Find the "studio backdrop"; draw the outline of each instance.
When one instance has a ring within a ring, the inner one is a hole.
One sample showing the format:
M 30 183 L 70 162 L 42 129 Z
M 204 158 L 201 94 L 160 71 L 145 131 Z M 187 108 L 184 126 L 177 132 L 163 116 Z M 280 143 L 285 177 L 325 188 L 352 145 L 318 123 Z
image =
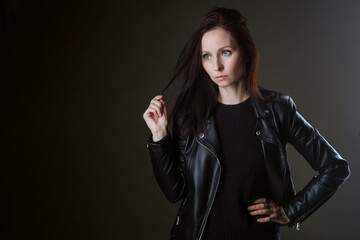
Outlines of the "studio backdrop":
M 290 95 L 297 102 L 298 110 L 329 142 L 349 163 L 352 174 L 349 179 L 328 202 L 301 224 L 300 232 L 283 226 L 280 230 L 282 238 L 295 240 L 312 239 L 360 239 L 359 227 L 360 201 L 359 180 L 360 132 L 360 26 L 360 1 L 350 0 L 280 1 L 253 0 L 193 1 L 42 1 L 6 0 L 1 2 L 0 73 L 1 144 L 0 155 L 0 239 L 21 239 L 152 239 L 157 240 L 168 239 L 179 205 L 168 202 L 155 181 L 145 140 L 150 133 L 142 117 L 152 98 L 159 94 L 171 77 L 180 52 L 197 23 L 211 7 L 218 6 L 238 9 L 248 19 L 249 27 L 260 52 L 259 82 L 263 87 Z M 299 154 L 289 145 L 288 156 L 295 184 L 298 191 L 316 174 Z M 174 102 L 168 97 L 170 107 Z

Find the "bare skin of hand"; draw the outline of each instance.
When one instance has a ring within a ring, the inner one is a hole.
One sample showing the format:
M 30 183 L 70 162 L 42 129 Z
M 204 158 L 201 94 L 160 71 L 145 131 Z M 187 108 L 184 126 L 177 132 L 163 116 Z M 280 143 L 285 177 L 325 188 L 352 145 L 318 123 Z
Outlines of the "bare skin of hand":
M 160 140 L 167 135 L 167 126 L 168 122 L 167 117 L 167 111 L 164 100 L 162 95 L 156 95 L 151 101 L 148 108 L 144 111 L 143 117 L 153 136 L 153 141 L 158 141 Z
M 286 215 L 284 211 L 282 206 L 267 198 L 260 198 L 253 201 L 254 205 L 250 205 L 248 208 L 249 212 L 250 210 L 250 215 L 269 215 L 268 217 L 260 218 L 259 217 L 256 222 L 263 223 L 271 221 L 276 222 L 280 224 L 285 224 L 290 222 L 290 220 Z

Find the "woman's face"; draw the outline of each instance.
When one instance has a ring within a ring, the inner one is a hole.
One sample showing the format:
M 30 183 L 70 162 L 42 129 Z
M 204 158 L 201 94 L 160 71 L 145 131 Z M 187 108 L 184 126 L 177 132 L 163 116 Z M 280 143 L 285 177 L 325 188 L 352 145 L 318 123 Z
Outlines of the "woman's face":
M 230 32 L 222 28 L 216 28 L 211 30 L 210 30 L 204 34 L 201 41 L 202 61 L 202 65 L 212 80 L 220 87 L 236 87 L 239 82 L 243 80 L 245 71 L 245 66 L 244 57 L 242 53 L 242 49 L 238 45 L 236 41 L 232 36 Z

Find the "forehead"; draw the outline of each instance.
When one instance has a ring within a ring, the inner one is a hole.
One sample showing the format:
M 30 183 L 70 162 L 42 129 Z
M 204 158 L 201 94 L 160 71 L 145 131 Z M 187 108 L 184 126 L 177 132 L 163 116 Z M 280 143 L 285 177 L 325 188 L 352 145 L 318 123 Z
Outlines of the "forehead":
M 227 46 L 236 47 L 237 45 L 235 40 L 232 36 L 230 32 L 222 28 L 216 28 L 211 30 L 210 30 L 205 33 L 204 34 L 201 40 L 201 45 L 202 51 L 207 51 L 216 50 L 225 46 Z

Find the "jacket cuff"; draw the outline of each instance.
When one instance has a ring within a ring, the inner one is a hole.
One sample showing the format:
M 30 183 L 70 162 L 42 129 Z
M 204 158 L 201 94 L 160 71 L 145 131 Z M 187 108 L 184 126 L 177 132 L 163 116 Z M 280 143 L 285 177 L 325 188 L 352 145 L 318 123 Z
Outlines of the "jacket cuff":
M 289 229 L 290 228 L 294 227 L 296 230 L 300 230 L 300 222 L 294 223 L 296 222 L 292 222 L 288 223 L 288 225 Z
M 293 226 L 296 230 L 300 230 L 300 221 L 298 221 L 294 215 L 294 213 L 290 206 L 288 204 L 284 204 L 283 207 L 285 213 L 290 220 L 291 221 L 287 224 L 288 226 L 288 227 L 292 228 Z
M 156 141 L 154 142 L 152 137 L 152 133 L 148 136 L 147 141 L 147 148 L 159 148 L 164 147 L 164 143 L 166 146 L 166 143 L 170 141 L 171 137 L 170 137 L 171 135 L 169 131 L 166 136 L 161 139 L 162 140 Z

